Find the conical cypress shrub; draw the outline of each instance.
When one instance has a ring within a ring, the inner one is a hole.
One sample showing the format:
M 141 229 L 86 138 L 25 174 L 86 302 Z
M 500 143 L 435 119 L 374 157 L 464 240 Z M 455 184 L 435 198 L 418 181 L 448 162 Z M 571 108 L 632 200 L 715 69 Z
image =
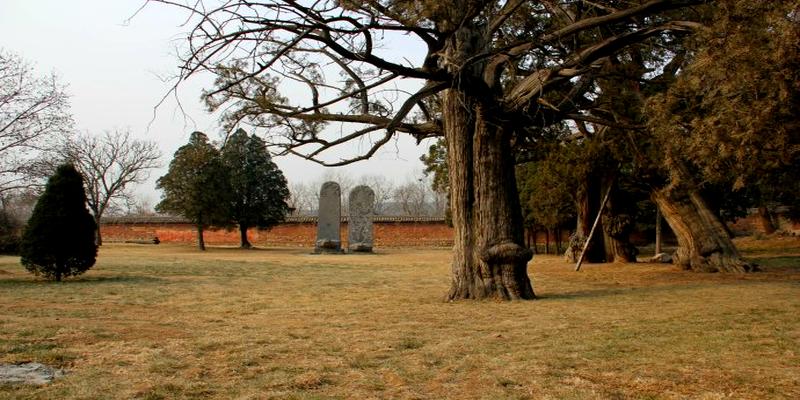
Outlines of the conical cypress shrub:
M 21 263 L 33 274 L 58 281 L 66 277 L 82 274 L 94 265 L 97 252 L 95 241 L 95 223 L 87 208 L 82 176 L 73 166 L 67 164 L 59 167 L 54 175 L 49 178 L 44 192 L 37 202 L 23 234 L 20 246 Z

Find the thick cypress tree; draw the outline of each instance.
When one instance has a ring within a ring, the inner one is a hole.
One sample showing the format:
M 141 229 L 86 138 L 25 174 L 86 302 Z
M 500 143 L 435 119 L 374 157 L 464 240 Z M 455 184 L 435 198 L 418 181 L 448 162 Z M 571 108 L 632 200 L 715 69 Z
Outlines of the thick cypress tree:
M 82 176 L 72 165 L 66 164 L 59 167 L 48 181 L 44 192 L 36 204 L 23 234 L 20 248 L 21 262 L 29 272 L 60 282 L 65 277 L 81 275 L 95 264 L 97 249 L 95 242 L 95 222 L 87 208 Z
M 223 164 L 228 172 L 231 192 L 230 207 L 230 214 L 232 221 L 238 225 L 240 231 L 242 248 L 251 248 L 246 232 L 250 227 L 269 228 L 283 221 L 288 210 L 289 191 L 283 173 L 272 160 L 263 140 L 255 135 L 248 136 L 244 130 L 238 128 L 228 139 L 221 152 Z

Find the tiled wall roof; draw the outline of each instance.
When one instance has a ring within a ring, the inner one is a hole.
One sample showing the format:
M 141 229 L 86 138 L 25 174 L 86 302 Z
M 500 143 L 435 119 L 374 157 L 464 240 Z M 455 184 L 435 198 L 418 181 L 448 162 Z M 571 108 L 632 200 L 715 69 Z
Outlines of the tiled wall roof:
M 139 224 L 186 224 L 191 222 L 184 217 L 167 215 L 154 215 L 150 216 L 136 216 L 114 217 L 103 217 L 100 224 L 128 224 L 132 225 Z M 422 217 L 400 216 L 373 216 L 373 222 L 378 223 L 445 223 L 444 217 Z M 318 218 L 315 216 L 287 216 L 284 223 L 316 223 Z M 342 216 L 340 221 L 344 223 L 348 221 L 348 216 Z

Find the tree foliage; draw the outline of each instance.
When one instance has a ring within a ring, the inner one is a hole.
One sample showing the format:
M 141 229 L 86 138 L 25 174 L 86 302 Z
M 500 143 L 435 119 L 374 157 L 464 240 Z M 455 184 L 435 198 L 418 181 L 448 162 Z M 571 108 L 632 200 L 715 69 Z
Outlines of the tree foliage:
M 774 179 L 773 173 L 800 163 L 800 123 L 796 117 L 800 105 L 800 1 L 765 1 L 723 0 L 715 3 L 714 12 L 710 25 L 701 31 L 689 46 L 694 56 L 666 93 L 655 97 L 649 104 L 648 114 L 650 127 L 662 140 L 670 163 L 675 156 L 696 166 L 704 179 L 714 182 L 733 182 L 734 190 Z
M 95 222 L 87 208 L 82 175 L 71 165 L 67 164 L 59 167 L 46 184 L 45 190 L 34 207 L 33 213 L 24 231 L 20 248 L 21 262 L 29 272 L 59 281 L 63 278 L 82 274 L 94 265 L 97 249 L 94 236 L 95 230 Z
M 246 234 L 247 229 L 251 227 L 269 228 L 283 221 L 288 210 L 289 191 L 286 180 L 278 167 L 272 160 L 265 143 L 262 139 L 254 135 L 248 136 L 244 130 L 238 128 L 228 139 L 221 150 L 221 161 L 228 174 L 230 191 L 230 216 L 232 221 L 238 225 L 242 233 L 242 247 L 250 247 Z
M 539 225 L 547 229 L 554 229 L 575 217 L 575 207 L 574 192 L 570 191 L 571 181 L 562 178 L 557 170 L 565 167 L 548 160 L 542 161 L 523 164 L 517 167 L 517 176 L 523 215 L 528 225 Z
M 169 166 L 168 172 L 157 180 L 157 188 L 163 190 L 161 202 L 156 206 L 156 211 L 178 214 L 192 221 L 198 228 L 198 246 L 204 250 L 202 231 L 205 227 L 212 225 L 219 225 L 226 226 L 230 224 L 229 204 L 231 200 L 231 190 L 227 172 L 220 159 L 219 151 L 208 141 L 208 137 L 203 132 L 195 132 L 190 135 L 189 143 L 179 148 L 176 152 Z
M 449 174 L 447 160 L 447 147 L 443 138 L 439 138 L 434 143 L 429 146 L 427 154 L 422 155 L 420 158 L 424 165 L 424 175 L 431 177 L 431 186 L 434 191 L 442 193 L 447 193 L 448 189 Z

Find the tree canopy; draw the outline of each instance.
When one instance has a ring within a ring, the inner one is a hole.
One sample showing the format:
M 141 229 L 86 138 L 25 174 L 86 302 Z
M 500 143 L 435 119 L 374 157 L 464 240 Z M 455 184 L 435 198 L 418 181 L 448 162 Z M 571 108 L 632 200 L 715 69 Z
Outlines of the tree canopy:
M 82 274 L 94 265 L 96 257 L 97 247 L 95 243 L 95 222 L 87 208 L 82 175 L 71 165 L 67 164 L 59 167 L 47 183 L 44 192 L 37 202 L 23 234 L 20 246 L 21 262 L 28 271 L 60 282 L 63 278 Z
M 649 103 L 648 116 L 651 130 L 660 137 L 668 156 L 687 160 L 699 168 L 703 179 L 714 182 L 732 182 L 734 189 L 775 179 L 774 172 L 800 164 L 800 122 L 796 116 L 800 104 L 800 1 L 779 1 L 757 2 L 737 0 L 716 1 L 711 23 L 702 29 L 687 46 L 693 54 L 688 64 L 664 93 L 654 97 Z
M 265 142 L 256 135 L 249 135 L 242 129 L 237 129 L 227 140 L 221 150 L 221 161 L 228 174 L 230 191 L 230 216 L 233 222 L 237 224 L 240 230 L 242 247 L 251 247 L 247 237 L 247 229 L 251 227 L 269 228 L 283 221 L 288 210 L 289 191 L 286 180 L 277 165 L 272 161 Z
M 594 120 L 601 118 L 584 113 L 591 105 L 592 79 L 606 56 L 658 34 L 689 32 L 697 26 L 693 21 L 673 20 L 664 12 L 703 2 L 654 0 L 633 2 L 625 6 L 614 0 L 572 5 L 554 1 L 465 1 L 456 6 L 414 1 L 360 1 L 299 3 L 294 1 L 223 1 L 198 4 L 161 0 L 156 2 L 187 8 L 198 22 L 189 35 L 189 53 L 185 54 L 182 76 L 208 70 L 217 77 L 215 87 L 204 92 L 210 110 L 224 109 L 229 128 L 244 122 L 268 130 L 269 144 L 282 146 L 284 150 L 332 166 L 369 158 L 397 132 L 409 133 L 418 138 L 443 135 L 441 115 L 424 102 L 451 87 L 468 88 L 500 106 L 493 111 L 511 119 L 539 128 L 565 119 Z M 326 151 L 343 143 L 369 143 L 365 150 L 349 157 L 325 158 Z M 399 41 L 411 41 L 426 54 L 415 63 L 391 50 Z M 455 42 L 472 39 L 474 48 L 454 49 Z M 407 95 L 405 80 L 417 81 L 420 88 Z M 458 61 L 454 52 L 465 52 Z M 467 72 L 480 69 L 479 76 Z
M 198 229 L 198 247 L 204 251 L 203 229 L 208 226 L 217 224 L 225 226 L 230 223 L 229 209 L 227 205 L 230 201 L 231 190 L 227 172 L 222 164 L 218 150 L 208 141 L 208 137 L 203 132 L 192 132 L 188 143 L 177 150 L 169 166 L 168 172 L 157 180 L 157 188 L 163 190 L 161 202 L 155 207 L 158 212 L 167 212 L 181 215 L 195 223 Z
M 145 181 L 149 176 L 150 170 L 158 167 L 161 154 L 156 143 L 132 138 L 129 131 L 120 130 L 116 131 L 105 131 L 101 135 L 77 134 L 70 137 L 51 153 L 40 156 L 32 169 L 34 174 L 41 175 L 52 174 L 60 163 L 70 163 L 80 172 L 84 179 L 87 202 L 97 225 L 96 241 L 98 245 L 102 245 L 102 238 L 100 230 L 100 220 L 108 209 L 120 209 L 127 206 L 132 200 L 131 185 Z

